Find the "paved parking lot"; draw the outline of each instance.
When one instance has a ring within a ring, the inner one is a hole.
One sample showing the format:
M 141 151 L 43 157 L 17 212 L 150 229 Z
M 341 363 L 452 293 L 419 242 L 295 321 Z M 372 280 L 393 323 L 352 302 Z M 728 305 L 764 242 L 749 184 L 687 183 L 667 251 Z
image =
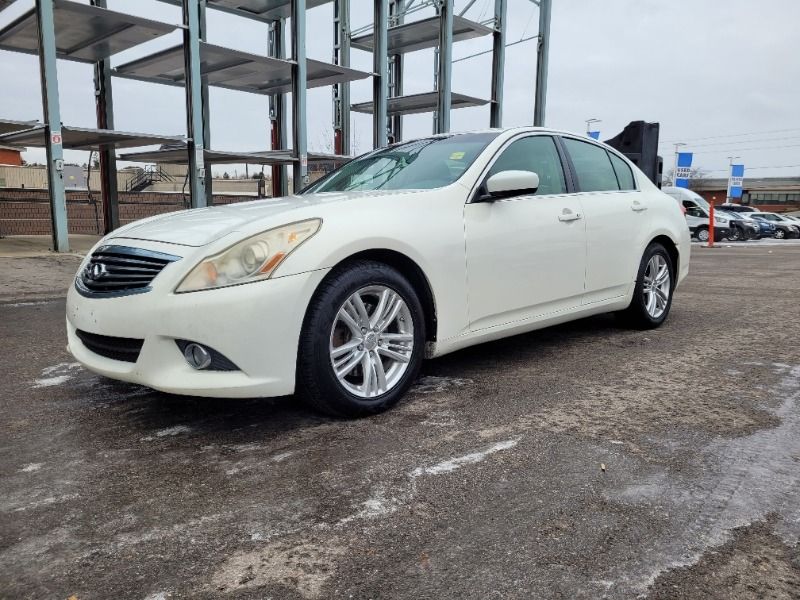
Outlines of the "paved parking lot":
M 710 249 L 693 246 L 692 274 L 676 297 L 672 315 L 663 329 L 644 333 L 620 329 L 612 317 L 599 317 L 462 351 L 429 363 L 410 398 L 389 414 L 350 423 L 313 416 L 291 398 L 241 401 L 181 398 L 99 378 L 75 365 L 64 349 L 64 305 L 59 288 L 67 283 L 77 258 L 0 258 L 0 374 L 0 597 L 7 598 L 383 598 L 800 598 L 800 246 L 771 245 Z

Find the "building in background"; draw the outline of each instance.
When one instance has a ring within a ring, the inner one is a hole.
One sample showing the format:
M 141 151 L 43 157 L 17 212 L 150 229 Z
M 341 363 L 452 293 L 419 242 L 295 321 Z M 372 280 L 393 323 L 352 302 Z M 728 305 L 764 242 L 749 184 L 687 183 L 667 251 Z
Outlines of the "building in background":
M 24 148 L 16 147 L 14 146 L 0 145 L 0 165 L 21 166 L 23 165 L 22 154 Z
M 800 210 L 800 177 L 787 177 L 749 178 L 745 175 L 741 204 L 755 207 L 761 210 L 777 212 L 786 212 Z M 691 189 L 716 205 L 726 202 L 728 180 L 723 178 L 692 180 Z

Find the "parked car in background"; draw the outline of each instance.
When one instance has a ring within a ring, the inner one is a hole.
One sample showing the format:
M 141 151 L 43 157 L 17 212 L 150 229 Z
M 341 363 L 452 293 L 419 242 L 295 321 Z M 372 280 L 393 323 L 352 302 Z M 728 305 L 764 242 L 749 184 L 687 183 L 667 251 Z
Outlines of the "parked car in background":
M 776 229 L 772 222 L 768 220 L 755 218 L 754 216 L 749 216 L 750 220 L 757 225 L 760 229 L 760 238 L 774 238 L 774 236 Z
M 729 212 L 715 207 L 715 215 L 729 218 L 730 228 L 730 232 L 727 239 L 731 241 L 746 241 L 752 239 L 758 239 L 761 237 L 759 225 L 747 216 L 747 213 L 741 213 Z
M 663 192 L 677 201 L 685 210 L 685 215 L 688 227 L 692 236 L 703 242 L 708 241 L 709 237 L 709 203 L 701 196 L 689 189 L 669 186 L 661 188 Z M 716 240 L 721 240 L 731 235 L 731 223 L 730 218 L 724 215 L 715 215 L 714 235 Z
M 734 203 L 724 203 L 718 206 L 715 206 L 715 208 L 720 208 L 729 212 L 742 213 L 761 212 L 759 209 L 751 206 L 738 204 Z
M 776 230 L 773 237 L 777 239 L 791 239 L 800 237 L 800 225 L 785 217 L 776 213 L 762 212 L 752 214 L 755 218 L 770 222 L 775 226 Z
M 356 417 L 378 413 L 395 405 L 414 383 L 423 359 L 598 313 L 617 312 L 633 327 L 658 328 L 668 316 L 675 288 L 689 274 L 690 238 L 680 209 L 623 155 L 608 146 L 580 136 L 536 127 L 439 135 L 380 148 L 351 161 L 306 188 L 300 195 L 174 212 L 127 224 L 104 237 L 83 260 L 66 300 L 68 349 L 86 368 L 103 375 L 172 393 L 229 398 L 298 394 L 317 409 L 335 415 Z

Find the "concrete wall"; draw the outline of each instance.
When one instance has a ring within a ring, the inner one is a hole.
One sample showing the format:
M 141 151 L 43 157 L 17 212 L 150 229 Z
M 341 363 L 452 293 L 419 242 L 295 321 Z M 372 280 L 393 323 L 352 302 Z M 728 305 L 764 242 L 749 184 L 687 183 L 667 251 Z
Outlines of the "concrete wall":
M 48 185 L 46 166 L 21 166 L 0 165 L 0 189 L 5 188 L 47 189 Z M 124 190 L 127 181 L 135 176 L 136 172 L 122 170 L 117 173 L 118 189 Z M 100 177 L 98 169 L 92 169 L 90 177 L 90 189 L 100 192 Z

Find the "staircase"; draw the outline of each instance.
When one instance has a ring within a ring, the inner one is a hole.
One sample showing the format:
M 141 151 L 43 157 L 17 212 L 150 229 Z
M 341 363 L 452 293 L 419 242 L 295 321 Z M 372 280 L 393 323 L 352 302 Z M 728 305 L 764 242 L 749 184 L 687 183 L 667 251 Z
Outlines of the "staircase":
M 141 170 L 132 178 L 126 182 L 126 191 L 131 192 L 141 191 L 157 182 L 171 182 L 176 179 L 166 172 L 158 165 L 149 165 Z

